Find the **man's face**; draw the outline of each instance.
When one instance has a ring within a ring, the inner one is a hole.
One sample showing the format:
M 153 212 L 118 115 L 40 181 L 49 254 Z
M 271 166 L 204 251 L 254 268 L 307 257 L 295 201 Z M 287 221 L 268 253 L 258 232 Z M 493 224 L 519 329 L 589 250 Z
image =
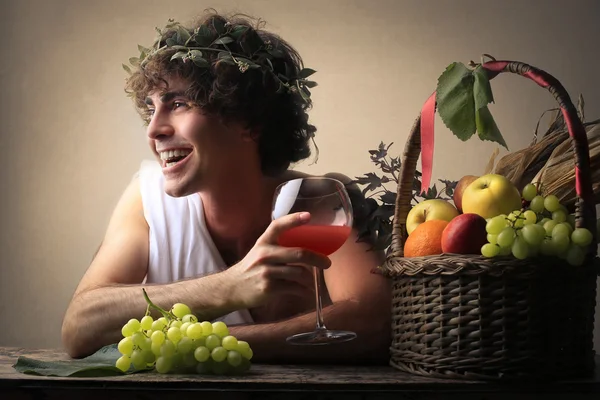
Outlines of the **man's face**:
M 235 160 L 248 142 L 243 139 L 244 131 L 239 124 L 222 124 L 217 117 L 206 114 L 192 104 L 191 100 L 185 95 L 186 83 L 178 79 L 167 79 L 168 88 L 160 88 L 150 93 L 146 100 L 150 118 L 147 134 L 150 147 L 160 162 L 165 179 L 165 192 L 171 196 L 178 197 L 196 193 L 221 181 L 237 167 Z

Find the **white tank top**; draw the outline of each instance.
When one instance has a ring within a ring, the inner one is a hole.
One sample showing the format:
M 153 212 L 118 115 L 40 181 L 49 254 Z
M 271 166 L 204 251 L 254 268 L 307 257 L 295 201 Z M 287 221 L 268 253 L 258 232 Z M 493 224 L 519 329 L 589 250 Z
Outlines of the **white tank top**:
M 176 198 L 164 193 L 164 177 L 157 161 L 146 160 L 142 162 L 138 174 L 145 218 L 149 226 L 149 256 L 148 269 L 145 282 L 159 284 L 172 283 L 183 279 L 202 276 L 226 270 L 226 265 L 216 247 L 207 229 L 204 217 L 204 212 L 200 196 L 197 194 Z M 224 322 L 228 325 L 252 323 L 253 320 L 248 310 L 242 309 L 216 319 Z

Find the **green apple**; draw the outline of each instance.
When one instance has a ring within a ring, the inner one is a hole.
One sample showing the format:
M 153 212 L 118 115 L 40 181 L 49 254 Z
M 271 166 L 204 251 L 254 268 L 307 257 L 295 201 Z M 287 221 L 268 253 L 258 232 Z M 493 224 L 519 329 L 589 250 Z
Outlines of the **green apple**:
M 486 219 L 502 214 L 507 214 L 522 207 L 522 200 L 520 192 L 512 182 L 502 175 L 496 174 L 488 174 L 480 177 L 472 182 L 464 191 L 462 198 L 462 207 L 463 213 L 473 213 L 481 216 Z
M 455 206 L 447 201 L 440 199 L 428 199 L 416 204 L 408 213 L 406 221 L 406 225 L 407 233 L 410 235 L 417 226 L 426 221 L 433 220 L 441 220 L 450 221 L 459 214 Z

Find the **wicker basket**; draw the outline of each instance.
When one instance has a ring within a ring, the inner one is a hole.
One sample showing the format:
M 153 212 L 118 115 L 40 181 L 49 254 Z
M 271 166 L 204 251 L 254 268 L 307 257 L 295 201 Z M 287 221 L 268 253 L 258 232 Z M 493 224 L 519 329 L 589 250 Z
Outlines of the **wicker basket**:
M 421 151 L 420 116 L 410 131 L 403 156 L 395 208 L 391 253 L 379 272 L 393 280 L 391 365 L 400 370 L 424 376 L 483 380 L 492 379 L 549 379 L 587 377 L 594 371 L 593 331 L 598 269 L 597 247 L 592 244 L 584 266 L 573 267 L 557 257 L 539 257 L 523 260 L 507 257 L 485 258 L 479 255 L 442 254 L 434 256 L 403 258 L 403 248 L 406 237 L 405 222 L 410 208 L 415 168 Z M 548 89 L 558 102 L 566 119 L 575 150 L 576 165 L 579 169 L 576 182 L 578 198 L 576 206 L 576 226 L 596 231 L 595 208 L 591 187 L 587 141 L 581 122 L 567 92 L 557 80 L 545 72 L 521 62 L 493 61 L 482 64 L 491 79 L 503 72 L 515 73 L 528 78 Z

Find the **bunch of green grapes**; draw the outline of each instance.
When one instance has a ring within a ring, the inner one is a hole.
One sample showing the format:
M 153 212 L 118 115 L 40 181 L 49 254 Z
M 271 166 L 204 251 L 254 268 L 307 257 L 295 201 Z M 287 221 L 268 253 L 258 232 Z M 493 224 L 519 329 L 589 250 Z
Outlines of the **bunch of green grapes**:
M 230 335 L 227 325 L 221 321 L 214 322 L 204 321 L 200 322 L 187 305 L 180 303 L 174 304 L 168 312 L 153 304 L 144 289 L 143 293 L 149 305 L 146 314 L 142 319 L 130 319 L 121 329 L 123 337 L 118 344 L 118 350 L 122 355 L 116 362 L 116 367 L 125 372 L 131 368 L 135 370 L 154 369 L 160 374 L 169 372 L 206 374 L 211 373 L 220 375 L 244 373 L 249 370 L 253 352 L 248 343 Z M 150 314 L 150 308 L 158 310 L 163 316 L 155 320 Z
M 575 228 L 575 216 L 570 214 L 555 195 L 542 196 L 535 185 L 530 183 L 523 188 L 522 196 L 528 206 L 520 210 L 514 210 L 509 215 L 502 214 L 489 219 L 486 226 L 488 243 L 484 244 L 481 249 L 482 256 L 489 257 L 512 255 L 519 260 L 539 255 L 559 257 L 566 260 L 570 265 L 578 266 L 583 264 L 587 248 L 593 239 L 591 232 L 585 228 Z

